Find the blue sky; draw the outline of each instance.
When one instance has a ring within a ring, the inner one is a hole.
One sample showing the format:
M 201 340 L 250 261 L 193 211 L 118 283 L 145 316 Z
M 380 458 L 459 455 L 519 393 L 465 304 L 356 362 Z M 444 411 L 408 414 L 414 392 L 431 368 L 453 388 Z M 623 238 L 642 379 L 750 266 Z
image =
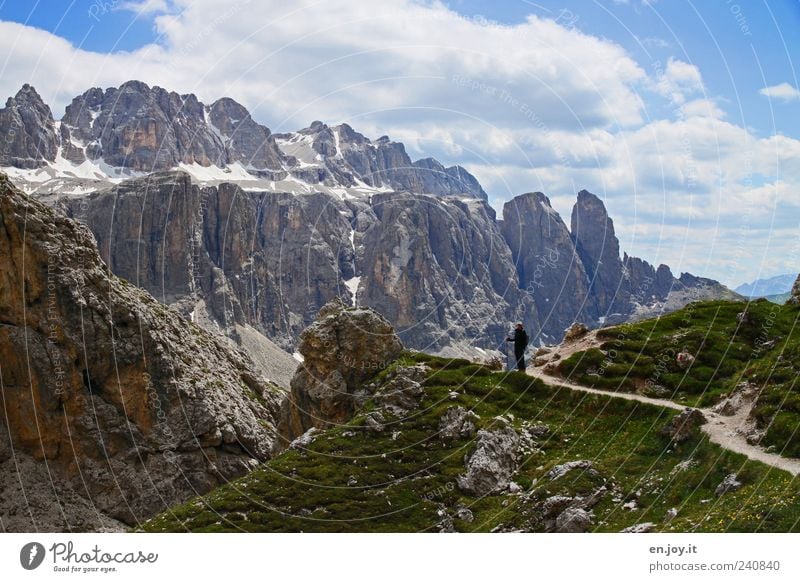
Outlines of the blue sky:
M 681 270 L 714 277 L 730 284 L 800 269 L 800 249 L 794 242 L 800 222 L 800 87 L 798 80 L 800 2 L 711 0 L 506 1 L 502 2 L 386 0 L 376 4 L 350 0 L 307 0 L 295 3 L 263 0 L 124 0 L 0 2 L 0 46 L 7 56 L 0 72 L 0 93 L 11 96 L 24 81 L 35 85 L 59 119 L 70 98 L 92 86 L 108 87 L 133 78 L 181 92 L 193 92 L 206 102 L 228 95 L 247 105 L 255 118 L 276 131 L 295 130 L 318 118 L 330 123 L 347 122 L 370 137 L 386 134 L 405 143 L 412 157 L 434 156 L 446 163 L 462 163 L 480 179 L 497 211 L 513 196 L 533 189 L 546 192 L 567 222 L 576 191 L 586 187 L 603 198 L 616 224 L 623 251 Z

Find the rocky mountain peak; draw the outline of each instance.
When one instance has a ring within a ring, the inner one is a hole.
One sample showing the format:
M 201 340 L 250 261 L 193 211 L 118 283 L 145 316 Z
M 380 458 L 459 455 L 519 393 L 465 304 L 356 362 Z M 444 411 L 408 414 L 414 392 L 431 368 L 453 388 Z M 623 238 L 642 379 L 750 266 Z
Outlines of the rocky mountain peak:
M 341 142 L 358 145 L 363 145 L 369 142 L 370 140 L 360 133 L 356 131 L 347 123 L 343 123 L 335 127 L 339 134 Z
M 15 96 L 7 101 L 6 105 L 7 107 L 12 100 L 18 106 L 29 106 L 34 108 L 46 116 L 52 117 L 51 110 L 44 102 L 39 94 L 33 86 L 25 82 Z
M 0 166 L 12 166 L 20 168 L 38 168 L 55 159 L 58 146 L 58 139 L 55 129 L 55 125 L 50 108 L 45 104 L 33 86 L 25 83 L 15 96 L 7 99 L 5 108 L 0 109 L 0 128 L 4 137 L 0 146 Z
M 90 181 L 100 190 L 124 179 L 145 173 L 177 169 L 189 171 L 196 182 L 212 185 L 231 181 L 248 188 L 305 194 L 315 189 L 346 196 L 364 197 L 381 190 L 409 191 L 444 196 L 456 195 L 488 199 L 476 178 L 461 166 L 446 167 L 429 157 L 413 163 L 403 144 L 383 136 L 373 142 L 346 124 L 331 127 L 319 120 L 296 132 L 273 135 L 267 127 L 256 122 L 245 107 L 227 96 L 205 105 L 193 94 L 181 94 L 137 80 L 128 80 L 117 87 L 89 89 L 71 101 L 58 125 L 54 122 L 52 114 L 32 87 L 25 85 L 0 113 L 0 132 L 9 135 L 0 158 L 0 167 L 29 170 L 47 166 L 54 177 L 53 184 L 43 184 L 40 177 L 9 170 L 26 191 L 57 187 L 60 193 L 85 192 Z
M 621 283 L 623 279 L 623 265 L 620 256 L 619 242 L 615 234 L 613 222 L 609 216 L 603 203 L 597 196 L 586 190 L 581 190 L 578 194 L 576 203 L 573 208 L 571 220 L 571 234 L 590 281 L 590 289 L 596 298 L 596 317 L 604 317 L 615 314 L 625 314 L 630 308 L 630 291 Z

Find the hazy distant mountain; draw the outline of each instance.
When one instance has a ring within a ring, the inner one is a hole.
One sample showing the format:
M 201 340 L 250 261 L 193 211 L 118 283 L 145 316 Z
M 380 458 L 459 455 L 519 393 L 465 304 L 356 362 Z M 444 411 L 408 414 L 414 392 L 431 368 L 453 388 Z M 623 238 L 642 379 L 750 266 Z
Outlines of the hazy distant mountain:
M 767 278 L 757 279 L 750 283 L 742 284 L 733 290 L 746 297 L 763 297 L 788 293 L 791 289 L 796 277 L 796 274 L 785 274 Z

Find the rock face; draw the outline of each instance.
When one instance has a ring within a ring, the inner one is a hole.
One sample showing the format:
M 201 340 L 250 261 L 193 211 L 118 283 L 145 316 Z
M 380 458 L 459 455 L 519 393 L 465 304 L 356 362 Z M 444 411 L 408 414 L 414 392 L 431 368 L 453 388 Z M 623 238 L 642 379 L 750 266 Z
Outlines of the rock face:
M 333 300 L 320 310 L 317 321 L 301 334 L 299 348 L 304 360 L 291 381 L 291 392 L 281 407 L 278 448 L 282 448 L 311 428 L 326 428 L 349 419 L 365 397 L 369 394 L 365 385 L 369 379 L 397 359 L 404 347 L 389 323 L 377 313 L 369 309 L 348 308 L 341 301 Z
M 619 242 L 615 234 L 613 222 L 607 213 L 602 201 L 592 193 L 582 189 L 578 194 L 578 199 L 573 209 L 571 221 L 571 235 L 590 282 L 590 292 L 594 299 L 595 311 L 592 315 L 596 317 L 617 313 L 624 314 L 630 310 L 630 293 L 627 285 L 623 284 L 623 265 L 620 257 Z
M 348 238 L 352 228 L 342 213 L 348 212 L 347 206 L 320 193 L 299 197 L 286 194 L 249 193 L 232 184 L 203 188 L 193 184 L 188 174 L 180 172 L 162 172 L 122 183 L 113 189 L 66 201 L 70 214 L 87 224 L 95 234 L 101 255 L 116 274 L 149 291 L 163 303 L 179 303 L 188 317 L 201 301 L 218 328 L 235 332 L 235 326 L 247 324 L 289 349 L 302 329 L 312 321 L 317 308 L 338 295 L 349 293 L 343 281 L 353 276 L 354 254 Z
M 182 95 L 136 81 L 128 81 L 119 87 L 103 90 L 94 88 L 75 98 L 67 108 L 61 123 L 67 141 L 75 146 L 67 158 L 77 163 L 85 159 L 94 160 L 101 159 L 108 164 L 137 171 L 150 172 L 174 168 L 180 164 L 191 164 L 223 166 L 236 161 L 251 165 L 258 169 L 282 170 L 282 159 L 269 130 L 253 122 L 246 109 L 231 99 L 221 99 L 207 108 L 192 94 Z
M 542 329 L 551 336 L 557 337 L 564 328 L 576 321 L 591 322 L 594 309 L 594 298 L 589 295 L 589 279 L 584 266 L 571 239 L 569 231 L 558 213 L 551 207 L 549 199 L 543 193 L 535 192 L 516 197 L 505 204 L 503 210 L 502 233 L 510 248 L 519 277 L 520 287 L 534 300 Z
M 374 194 L 369 201 L 340 200 L 322 192 L 301 195 L 248 192 L 231 183 L 201 188 L 183 172 L 162 172 L 131 180 L 105 191 L 64 201 L 71 215 L 87 223 L 96 236 L 102 255 L 115 273 L 143 287 L 166 304 L 179 304 L 188 317 L 200 300 L 217 326 L 230 334 L 235 326 L 248 325 L 291 352 L 301 331 L 312 322 L 318 308 L 335 297 L 374 308 L 388 318 L 409 347 L 435 351 L 453 343 L 469 342 L 484 348 L 496 348 L 506 335 L 511 322 L 522 321 L 535 343 L 540 328 L 545 339 L 560 340 L 564 329 L 576 320 L 595 325 L 600 299 L 588 284 L 587 270 L 566 228 L 543 194 L 528 194 L 510 201 L 504 209 L 504 220 L 498 223 L 491 208 L 483 201 L 402 193 Z M 627 256 L 614 288 L 627 289 L 631 300 L 624 311 L 630 315 L 638 304 L 665 305 L 659 301 L 674 291 L 705 288 L 710 281 L 685 275 L 675 280 L 667 266 L 654 269 L 644 261 Z M 649 297 L 633 289 L 653 290 Z
M 0 418 L 0 458 L 4 472 L 15 471 L 13 454 L 46 464 L 61 489 L 83 498 L 96 507 L 94 519 L 111 519 L 131 524 L 244 473 L 271 456 L 280 391 L 257 375 L 244 355 L 179 316 L 145 292 L 111 274 L 98 255 L 90 230 L 23 195 L 3 175 L 0 181 L 0 352 L 4 411 Z M 58 527 L 54 524 L 29 522 L 26 529 Z
M 3 138 L 0 148 L 0 166 L 11 166 L 21 168 L 38 168 L 55 159 L 59 140 L 51 111 L 32 86 L 25 84 L 15 96 L 8 99 L 5 108 L 0 109 L 0 134 Z
M 531 337 L 536 336 L 538 319 L 533 301 L 520 289 L 510 252 L 500 233 L 490 208 L 483 202 L 405 194 L 373 195 L 370 209 L 374 216 L 362 234 L 363 258 L 357 258 L 361 275 L 360 302 L 376 309 L 390 320 L 406 344 L 418 349 L 435 350 L 455 340 L 469 340 L 485 347 L 497 347 L 508 333 L 509 322 L 524 321 Z
M 246 108 L 232 99 L 225 97 L 214 102 L 207 110 L 207 120 L 213 132 L 218 133 L 224 143 L 226 155 L 220 166 L 228 163 L 237 162 L 260 171 L 273 170 L 264 174 L 275 179 L 285 175 L 283 171 L 283 157 L 269 129 L 255 122 Z
M 725 289 L 716 282 L 684 275 L 677 280 L 666 264 L 655 268 L 644 260 L 624 254 L 621 259 L 613 224 L 601 200 L 585 190 L 580 192 L 572 213 L 571 230 L 566 226 L 545 195 L 538 192 L 518 196 L 504 205 L 501 231 L 512 253 L 521 288 L 535 303 L 541 330 L 547 340 L 558 341 L 566 328 L 576 322 L 591 325 L 620 322 L 678 308 L 695 299 L 723 296 Z

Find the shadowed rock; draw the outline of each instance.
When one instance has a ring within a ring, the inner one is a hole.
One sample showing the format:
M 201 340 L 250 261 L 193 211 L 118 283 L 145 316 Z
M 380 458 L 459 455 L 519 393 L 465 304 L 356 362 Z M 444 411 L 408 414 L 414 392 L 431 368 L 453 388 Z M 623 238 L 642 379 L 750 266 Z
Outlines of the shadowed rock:
M 102 526 L 106 515 L 129 525 L 243 474 L 271 455 L 280 391 L 254 372 L 246 357 L 156 301 L 152 296 L 111 274 L 99 256 L 89 229 L 20 193 L 0 175 L 0 354 L 4 413 L 0 415 L 0 440 L 11 438 L 0 449 L 3 474 L 16 474 L 14 457 L 26 456 L 47 466 L 56 495 L 70 500 L 70 490 L 95 506 L 94 518 L 75 522 Z M 42 514 L 27 525 L 27 529 L 64 529 Z M 23 508 L 2 507 L 4 512 L 24 512 Z

